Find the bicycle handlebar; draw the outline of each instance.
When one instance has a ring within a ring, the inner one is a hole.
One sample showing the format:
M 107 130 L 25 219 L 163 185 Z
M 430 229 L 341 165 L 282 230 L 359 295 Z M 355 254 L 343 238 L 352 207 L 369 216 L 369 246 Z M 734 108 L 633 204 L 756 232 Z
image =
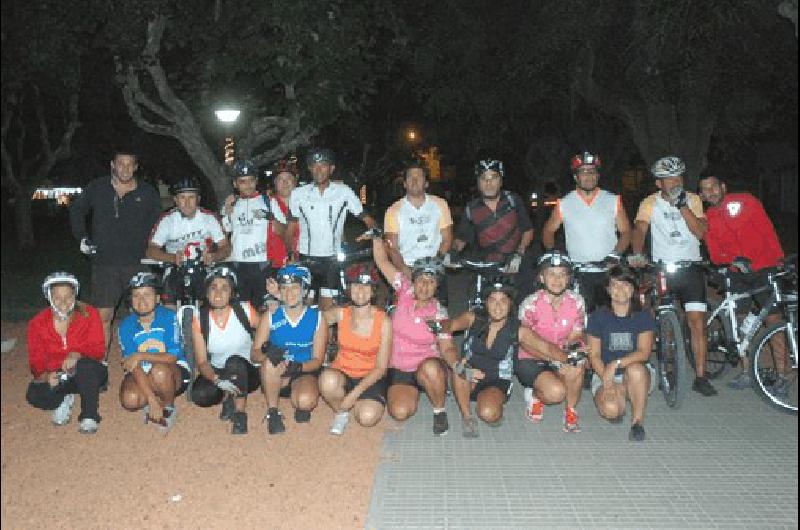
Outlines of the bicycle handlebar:
M 479 273 L 496 272 L 501 273 L 505 273 L 505 263 L 503 262 L 484 261 L 466 260 L 460 260 L 457 262 L 446 265 L 448 268 L 463 269 Z

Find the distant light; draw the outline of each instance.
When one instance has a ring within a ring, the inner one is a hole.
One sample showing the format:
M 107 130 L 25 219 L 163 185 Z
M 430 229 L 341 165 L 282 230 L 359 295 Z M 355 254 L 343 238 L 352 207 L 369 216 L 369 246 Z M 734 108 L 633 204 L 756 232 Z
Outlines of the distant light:
M 231 123 L 235 122 L 238 118 L 240 114 L 240 110 L 226 109 L 222 109 L 220 110 L 216 110 L 215 114 L 219 121 L 226 123 Z
M 535 192 L 534 191 L 531 195 L 531 199 L 536 199 L 538 198 L 538 194 Z

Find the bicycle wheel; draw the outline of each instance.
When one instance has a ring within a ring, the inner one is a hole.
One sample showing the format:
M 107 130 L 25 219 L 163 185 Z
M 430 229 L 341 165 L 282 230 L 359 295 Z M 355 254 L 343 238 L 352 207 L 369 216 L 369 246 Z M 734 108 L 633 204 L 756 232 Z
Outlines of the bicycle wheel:
M 191 402 L 191 393 L 195 377 L 195 362 L 193 342 L 193 334 L 192 323 L 194 314 L 192 306 L 186 306 L 181 309 L 181 317 L 180 322 L 181 342 L 186 359 L 189 366 L 190 380 L 186 392 L 186 399 Z
M 798 398 L 797 372 L 798 368 L 797 352 L 793 350 L 792 344 L 797 345 L 797 328 L 786 322 L 779 322 L 764 330 L 753 342 L 754 346 L 750 352 L 751 375 L 756 392 L 772 406 L 788 413 L 797 414 Z
M 731 344 L 729 339 L 732 335 L 729 322 L 725 318 L 724 313 L 719 313 L 707 324 L 707 339 L 708 343 L 707 352 L 706 375 L 709 379 L 715 379 L 724 373 L 731 358 L 736 358 L 737 352 L 729 352 Z M 694 354 L 691 345 L 688 341 L 686 347 L 687 358 L 692 368 L 696 370 Z M 713 314 L 717 309 L 719 303 L 708 301 L 707 315 Z M 690 333 L 686 324 L 683 329 L 685 338 L 689 341 Z
M 660 387 L 667 403 L 670 408 L 679 408 L 688 391 L 690 385 L 685 345 L 681 325 L 677 315 L 674 310 L 667 310 L 657 314 L 657 369 Z

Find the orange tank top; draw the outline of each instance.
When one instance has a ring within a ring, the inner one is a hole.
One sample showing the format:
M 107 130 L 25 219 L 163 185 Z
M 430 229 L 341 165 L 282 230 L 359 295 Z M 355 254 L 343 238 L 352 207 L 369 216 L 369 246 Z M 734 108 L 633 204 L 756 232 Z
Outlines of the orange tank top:
M 342 318 L 338 325 L 338 333 L 339 351 L 333 363 L 332 367 L 340 370 L 352 378 L 363 378 L 375 367 L 381 340 L 381 332 L 385 314 L 381 309 L 375 309 L 372 329 L 369 336 L 356 335 L 352 328 L 352 307 L 345 307 L 342 311 Z

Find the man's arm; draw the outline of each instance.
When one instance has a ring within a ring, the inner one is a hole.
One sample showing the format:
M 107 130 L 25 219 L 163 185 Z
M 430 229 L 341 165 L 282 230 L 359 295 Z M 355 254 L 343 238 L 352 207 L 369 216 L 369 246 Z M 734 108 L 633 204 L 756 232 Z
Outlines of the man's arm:
M 296 250 L 294 246 L 294 242 L 299 229 L 299 223 L 297 219 L 290 217 L 288 220 L 284 236 L 284 241 L 290 261 L 296 259 Z
M 554 248 L 555 244 L 555 235 L 562 224 L 562 217 L 560 211 L 560 202 L 552 211 L 550 216 L 542 229 L 542 243 L 546 251 Z
M 376 228 L 377 224 L 374 218 L 369 214 L 363 211 L 358 217 L 362 220 L 368 229 Z
M 641 254 L 643 253 L 647 232 L 649 228 L 649 223 L 638 219 L 635 223 L 631 238 L 631 247 L 633 252 L 637 254 Z
M 517 253 L 523 256 L 527 249 L 532 242 L 534 237 L 534 231 L 532 228 L 523 232 L 520 243 L 517 249 Z
M 181 261 L 179 257 L 180 253 L 172 254 L 168 253 L 160 246 L 158 244 L 151 241 L 148 245 L 146 252 L 146 257 L 150 259 L 166 263 L 179 265 Z
M 440 229 L 442 240 L 437 251 L 437 256 L 442 256 L 449 252 L 451 247 L 453 244 L 453 228 L 452 224 L 447 226 Z
M 698 239 L 701 240 L 705 237 L 708 227 L 706 219 L 703 214 L 702 205 L 700 198 L 696 196 L 692 195 L 684 206 L 679 210 L 692 234 Z
M 629 246 L 632 238 L 631 225 L 624 207 L 621 201 L 621 197 L 618 200 L 616 216 L 616 224 L 618 235 L 618 241 L 614 249 L 616 253 L 621 255 Z
M 76 240 L 80 241 L 88 235 L 86 224 L 86 217 L 89 213 L 90 205 L 89 195 L 91 194 L 92 187 L 90 184 L 82 193 L 78 195 L 70 207 L 69 212 L 71 231 L 73 236 Z

